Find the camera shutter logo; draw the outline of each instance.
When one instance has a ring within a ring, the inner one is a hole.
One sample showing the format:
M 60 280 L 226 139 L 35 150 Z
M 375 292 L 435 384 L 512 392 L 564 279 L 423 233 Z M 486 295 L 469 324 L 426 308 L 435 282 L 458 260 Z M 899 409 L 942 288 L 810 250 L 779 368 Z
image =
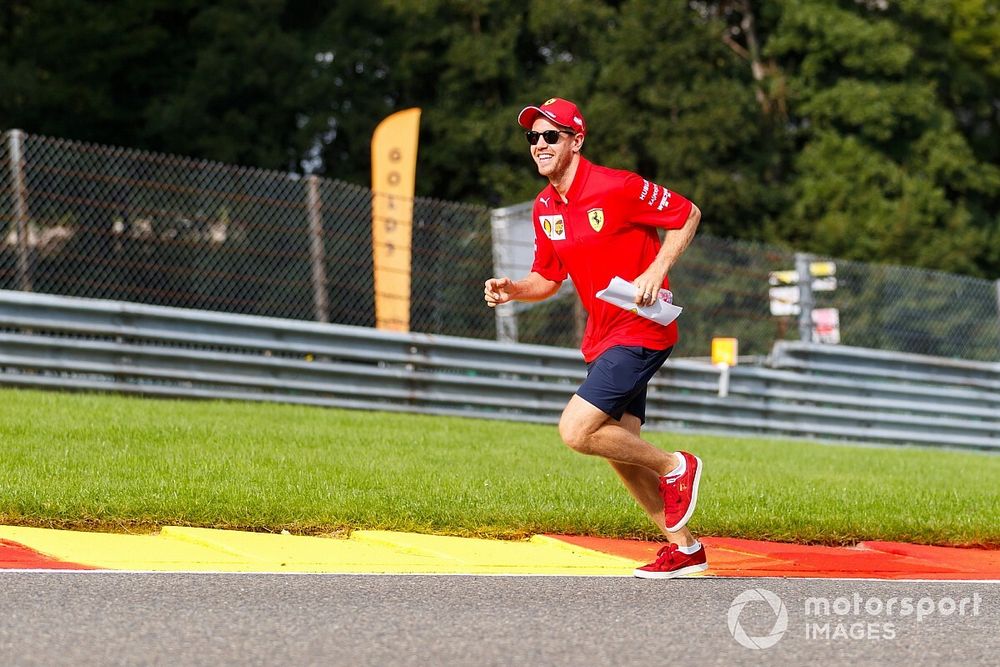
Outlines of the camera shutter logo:
M 734 639 L 743 646 L 750 649 L 764 649 L 772 647 L 780 640 L 787 629 L 788 623 L 788 613 L 786 607 L 778 596 L 765 589 L 757 588 L 745 591 L 734 599 L 729 609 L 727 616 L 728 627 Z M 775 622 L 769 633 L 759 637 L 752 637 L 748 635 L 739 622 L 740 616 L 745 606 L 752 602 L 765 602 L 775 614 Z

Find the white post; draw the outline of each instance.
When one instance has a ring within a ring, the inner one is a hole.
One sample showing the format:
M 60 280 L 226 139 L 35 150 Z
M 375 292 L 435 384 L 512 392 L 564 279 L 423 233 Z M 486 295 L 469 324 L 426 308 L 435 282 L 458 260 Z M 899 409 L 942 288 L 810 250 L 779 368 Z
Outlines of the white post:
M 720 372 L 719 381 L 718 396 L 723 398 L 728 396 L 730 380 L 730 366 L 726 363 L 720 363 L 715 365 Z
M 491 215 L 491 223 L 494 275 L 500 277 L 512 265 L 511 258 L 507 257 L 507 246 L 510 232 L 508 224 L 509 216 L 500 213 L 495 208 Z M 504 342 L 516 343 L 518 339 L 518 330 L 517 315 L 514 302 L 494 307 L 497 341 Z M 518 276 L 512 276 L 515 280 Z
M 18 251 L 17 272 L 19 290 L 27 292 L 32 291 L 29 257 L 28 221 L 23 168 L 23 131 L 14 128 L 9 135 L 10 169 L 11 173 L 14 215 Z

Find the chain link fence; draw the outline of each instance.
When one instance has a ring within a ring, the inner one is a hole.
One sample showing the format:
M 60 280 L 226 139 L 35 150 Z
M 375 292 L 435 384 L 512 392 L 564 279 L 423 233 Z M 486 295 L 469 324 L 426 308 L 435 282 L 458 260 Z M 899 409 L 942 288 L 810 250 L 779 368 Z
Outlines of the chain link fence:
M 330 179 L 234 166 L 148 152 L 68 141 L 10 131 L 3 134 L 0 146 L 0 288 L 364 326 L 375 326 L 370 190 Z M 1000 360 L 1000 283 L 916 269 L 837 261 L 837 290 L 814 293 L 816 307 L 835 307 L 840 312 L 840 337 L 843 344 L 978 360 Z M 799 339 L 797 318 L 771 316 L 768 295 L 770 272 L 795 268 L 795 253 L 771 246 L 698 236 L 670 277 L 677 303 L 685 308 L 677 356 L 707 356 L 712 336 L 737 336 L 742 355 L 766 355 L 776 339 Z M 497 337 L 495 314 L 482 302 L 482 283 L 493 274 L 496 261 L 490 209 L 417 197 L 414 203 L 411 282 L 411 331 L 489 339 Z M 574 347 L 583 323 L 576 296 L 568 289 L 558 297 L 517 311 L 517 339 L 522 342 Z M 506 240 L 530 254 L 532 238 Z

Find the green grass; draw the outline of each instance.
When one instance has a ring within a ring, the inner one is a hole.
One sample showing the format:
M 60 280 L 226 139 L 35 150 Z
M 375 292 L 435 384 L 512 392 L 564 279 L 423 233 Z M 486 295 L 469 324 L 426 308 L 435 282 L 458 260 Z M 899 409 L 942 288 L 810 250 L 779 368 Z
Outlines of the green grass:
M 559 442 L 555 427 L 490 421 L 248 403 L 171 401 L 35 391 L 0 390 L 0 520 L 2 524 L 141 531 L 169 524 L 320 534 L 365 528 L 448 534 L 514 537 L 543 532 L 653 538 L 656 532 L 603 461 L 573 453 Z M 646 436 L 660 447 L 696 451 L 706 464 L 698 510 L 690 525 L 697 534 L 837 544 L 869 539 L 903 540 L 923 543 L 1000 546 L 1000 457 L 983 453 L 903 448 L 866 448 L 805 442 L 651 433 Z

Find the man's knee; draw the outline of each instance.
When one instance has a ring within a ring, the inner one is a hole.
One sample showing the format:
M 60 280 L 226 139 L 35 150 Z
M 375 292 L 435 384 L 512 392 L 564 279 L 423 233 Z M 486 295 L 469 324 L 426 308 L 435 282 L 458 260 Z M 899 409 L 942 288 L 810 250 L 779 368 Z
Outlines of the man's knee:
M 582 424 L 577 420 L 569 416 L 564 412 L 559 423 L 559 434 L 564 443 L 571 448 L 579 453 L 588 454 L 592 452 L 591 439 L 594 433 L 593 430 Z

